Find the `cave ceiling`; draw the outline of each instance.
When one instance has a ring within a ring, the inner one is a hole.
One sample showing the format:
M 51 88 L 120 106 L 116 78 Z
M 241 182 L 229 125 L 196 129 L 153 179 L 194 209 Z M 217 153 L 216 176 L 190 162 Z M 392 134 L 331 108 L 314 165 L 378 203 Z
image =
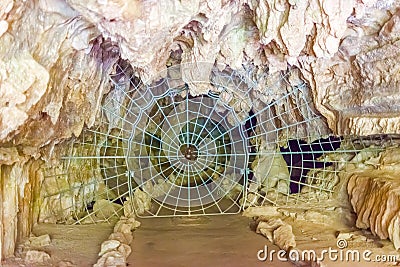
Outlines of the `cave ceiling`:
M 310 86 L 315 108 L 325 119 L 332 132 L 339 135 L 364 135 L 382 133 L 400 133 L 400 92 L 398 85 L 400 74 L 398 62 L 400 58 L 400 16 L 399 1 L 370 0 L 366 1 L 290 0 L 246 0 L 239 1 L 217 0 L 154 1 L 108 0 L 55 0 L 23 1 L 3 0 L 0 4 L 0 138 L 2 145 L 1 161 L 10 163 L 16 160 L 15 154 L 38 157 L 51 153 L 53 145 L 73 136 L 79 136 L 83 128 L 95 125 L 103 97 L 112 89 L 108 77 L 114 70 L 115 63 L 122 59 L 129 62 L 136 75 L 148 83 L 164 75 L 165 65 L 180 63 L 213 62 L 221 68 L 228 68 L 239 73 L 254 72 L 260 95 L 285 70 L 297 68 L 298 77 Z M 182 66 L 182 78 L 188 82 L 209 77 L 212 68 L 203 68 L 199 71 Z M 207 86 L 189 86 L 192 96 L 207 93 Z

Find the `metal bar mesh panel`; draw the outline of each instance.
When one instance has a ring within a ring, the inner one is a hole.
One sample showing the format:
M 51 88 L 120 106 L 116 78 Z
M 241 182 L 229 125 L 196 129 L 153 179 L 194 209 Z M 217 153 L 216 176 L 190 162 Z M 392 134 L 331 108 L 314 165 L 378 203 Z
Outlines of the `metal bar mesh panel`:
M 53 203 L 58 220 L 74 223 L 83 223 L 110 220 L 121 215 L 124 209 L 133 209 L 140 217 L 228 214 L 237 213 L 247 207 L 257 205 L 279 205 L 329 196 L 333 193 L 338 182 L 338 172 L 360 152 L 369 149 L 370 153 L 378 153 L 392 141 L 388 136 L 360 137 L 336 137 L 329 135 L 325 122 L 315 111 L 308 87 L 300 80 L 294 83 L 291 71 L 283 73 L 261 92 L 251 71 L 245 74 L 232 71 L 219 71 L 215 66 L 209 80 L 184 82 L 185 78 L 181 76 L 183 66 L 171 66 L 161 78 L 148 85 L 141 83 L 134 75 L 128 64 L 116 66 L 116 74 L 109 78 L 114 88 L 104 99 L 97 128 L 88 129 L 71 144 L 71 149 L 63 158 L 63 166 L 46 170 L 43 193 L 44 203 Z M 208 87 L 207 93 L 195 96 L 189 94 L 194 86 Z M 210 68 L 196 63 L 197 68 Z M 51 189 L 46 190 L 46 185 L 51 185 Z

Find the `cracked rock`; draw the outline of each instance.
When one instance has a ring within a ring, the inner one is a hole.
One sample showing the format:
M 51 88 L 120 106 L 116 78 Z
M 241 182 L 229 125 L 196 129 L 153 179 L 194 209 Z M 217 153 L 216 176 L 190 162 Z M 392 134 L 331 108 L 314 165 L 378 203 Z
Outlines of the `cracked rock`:
M 43 251 L 33 250 L 28 250 L 25 257 L 25 263 L 29 264 L 42 263 L 46 262 L 46 261 L 50 260 L 50 255 Z

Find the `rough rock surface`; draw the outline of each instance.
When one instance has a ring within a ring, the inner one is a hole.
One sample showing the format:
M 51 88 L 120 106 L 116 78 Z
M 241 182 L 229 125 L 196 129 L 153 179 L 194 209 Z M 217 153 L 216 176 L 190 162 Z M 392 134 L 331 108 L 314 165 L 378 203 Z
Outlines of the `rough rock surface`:
M 49 260 L 50 260 L 50 254 L 49 256 L 46 252 L 34 250 L 30 250 L 26 252 L 25 261 L 27 264 L 31 264 L 44 263 Z
M 47 234 L 39 236 L 33 236 L 28 239 L 26 243 L 30 246 L 33 247 L 41 247 L 49 245 L 51 243 L 51 239 L 49 235 Z
M 400 170 L 399 157 L 400 149 L 397 148 L 388 150 L 382 153 L 376 158 L 377 165 L 376 169 L 366 171 L 353 174 L 349 180 L 347 188 L 352 206 L 357 215 L 356 226 L 363 229 L 370 229 L 373 234 L 378 236 L 382 239 L 389 239 L 393 242 L 395 249 L 400 249 L 400 234 L 399 230 L 400 214 L 400 182 L 398 178 L 398 174 Z
M 126 266 L 127 262 L 126 261 L 128 257 L 131 253 L 131 248 L 129 245 L 131 244 L 133 237 L 133 231 L 140 226 L 140 222 L 133 217 L 126 217 L 122 216 L 120 220 L 116 224 L 114 227 L 114 232 L 110 235 L 108 240 L 104 241 L 101 245 L 101 249 L 98 255 L 101 256 L 100 257 L 94 267 Z
M 339 132 L 364 133 L 383 131 L 398 131 L 398 106 L 393 104 L 400 98 L 397 88 L 398 72 L 394 66 L 398 55 L 398 42 L 399 30 L 396 24 L 399 14 L 396 1 L 338 1 L 334 2 L 314 0 L 306 2 L 292 1 L 206 1 L 194 0 L 183 3 L 171 0 L 167 2 L 113 1 L 91 1 L 86 3 L 70 1 L 36 1 L 29 5 L 22 5 L 18 2 L 9 1 L 1 7 L 0 17 L 3 31 L 0 40 L 2 46 L 12 48 L 0 50 L 2 57 L 0 66 L 2 83 L 0 91 L 3 97 L 0 106 L 2 121 L 0 139 L 23 145 L 28 155 L 34 153 L 34 149 L 53 141 L 79 134 L 84 124 L 93 125 L 100 101 L 108 86 L 105 76 L 118 56 L 128 59 L 145 81 L 147 77 L 155 78 L 163 70 L 171 51 L 182 49 L 182 62 L 216 61 L 222 65 L 245 72 L 249 63 L 255 64 L 260 73 L 268 69 L 271 76 L 279 70 L 286 70 L 289 65 L 298 66 L 313 89 L 316 107 L 328 120 L 330 126 Z M 209 70 L 197 74 L 191 70 L 182 70 L 189 81 L 203 78 L 188 76 L 195 75 L 206 75 Z M 260 75 L 260 88 L 268 84 Z M 204 91 L 200 88 L 193 88 L 193 95 Z M 31 21 L 45 18 L 41 24 Z M 11 45 L 14 41 L 24 45 Z M 96 38 L 102 33 L 105 38 Z M 379 91 L 379 95 L 372 94 Z
M 293 234 L 291 225 L 284 222 L 278 218 L 269 218 L 264 216 L 260 216 L 257 220 L 257 225 L 256 232 L 261 234 L 265 236 L 271 242 L 276 245 L 281 249 L 287 251 L 292 248 L 296 247 L 296 243 L 294 234 Z
M 100 2 L 92 1 L 86 4 L 73 0 L 67 2 L 97 27 L 102 34 L 119 43 L 122 57 L 128 59 L 140 72 L 145 80 L 157 77 L 163 68 L 171 50 L 183 49 L 182 63 L 201 62 L 217 62 L 224 66 L 228 65 L 233 69 L 246 71 L 246 64 L 255 64 L 261 73 L 268 68 L 270 75 L 280 70 L 286 70 L 288 65 L 299 66 L 313 89 L 317 109 L 326 117 L 331 128 L 340 133 L 365 133 L 359 128 L 366 128 L 366 132 L 393 131 L 398 132 L 399 117 L 397 107 L 392 105 L 399 97 L 396 84 L 398 79 L 396 68 L 392 68 L 398 54 L 397 38 L 399 29 L 395 26 L 398 19 L 397 2 L 377 0 L 364 2 L 356 1 L 324 1 L 320 0 L 300 1 L 255 0 L 233 1 L 192 0 L 184 3 L 178 1 L 156 2 L 123 1 L 117 2 Z M 206 80 L 212 69 L 206 67 L 200 72 L 190 68 L 181 70 L 195 96 L 208 90 L 207 86 L 190 86 L 192 81 Z M 378 87 L 381 93 L 377 96 L 372 95 Z M 260 87 L 267 85 L 260 79 Z M 369 116 L 371 112 L 378 115 Z M 142 47 L 147 47 L 144 53 Z

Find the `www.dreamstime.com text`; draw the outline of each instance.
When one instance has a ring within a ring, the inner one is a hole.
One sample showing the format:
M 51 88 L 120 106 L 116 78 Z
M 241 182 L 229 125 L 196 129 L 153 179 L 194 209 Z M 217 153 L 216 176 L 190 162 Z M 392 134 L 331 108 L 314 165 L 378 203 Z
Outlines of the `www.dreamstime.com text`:
M 257 253 L 257 257 L 259 261 L 314 261 L 323 262 L 324 260 L 328 260 L 336 262 L 384 262 L 391 263 L 400 262 L 400 254 L 395 253 L 391 254 L 375 254 L 370 250 L 346 249 L 347 245 L 347 241 L 343 239 L 339 239 L 337 243 L 337 248 L 330 247 L 319 251 L 313 250 L 299 250 L 293 249 L 289 251 L 269 249 L 266 244 L 263 249 L 260 249 Z

